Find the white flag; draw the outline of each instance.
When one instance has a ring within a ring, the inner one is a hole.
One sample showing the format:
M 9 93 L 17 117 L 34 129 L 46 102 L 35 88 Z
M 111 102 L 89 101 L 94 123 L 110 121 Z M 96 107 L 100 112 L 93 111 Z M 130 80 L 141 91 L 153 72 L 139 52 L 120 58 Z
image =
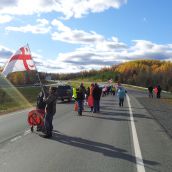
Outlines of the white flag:
M 29 46 L 26 46 L 22 47 L 13 55 L 12 56 L 7 63 L 4 68 L 2 72 L 2 73 L 5 77 L 10 73 L 20 71 L 25 71 L 36 70 L 36 68 L 31 56 L 31 53 L 28 47 Z

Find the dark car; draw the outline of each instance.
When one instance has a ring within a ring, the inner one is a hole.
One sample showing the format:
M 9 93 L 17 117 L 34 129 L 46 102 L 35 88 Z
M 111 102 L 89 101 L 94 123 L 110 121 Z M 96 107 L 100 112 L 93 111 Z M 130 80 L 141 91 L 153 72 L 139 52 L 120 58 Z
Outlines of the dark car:
M 72 87 L 69 85 L 61 85 L 57 86 L 57 93 L 56 91 L 57 95 L 57 100 L 59 100 L 64 101 L 65 99 L 69 101 L 69 103 L 72 99 L 73 92 L 72 91 Z

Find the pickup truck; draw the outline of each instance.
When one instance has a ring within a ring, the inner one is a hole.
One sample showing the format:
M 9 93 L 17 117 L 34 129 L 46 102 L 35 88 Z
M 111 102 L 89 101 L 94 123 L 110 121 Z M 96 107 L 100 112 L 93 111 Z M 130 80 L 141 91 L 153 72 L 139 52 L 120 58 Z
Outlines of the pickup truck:
M 69 103 L 72 99 L 73 91 L 72 92 L 72 87 L 69 85 L 60 85 L 58 86 L 57 87 L 57 92 L 56 90 L 57 100 L 59 100 L 64 101 L 65 99 L 68 100 Z

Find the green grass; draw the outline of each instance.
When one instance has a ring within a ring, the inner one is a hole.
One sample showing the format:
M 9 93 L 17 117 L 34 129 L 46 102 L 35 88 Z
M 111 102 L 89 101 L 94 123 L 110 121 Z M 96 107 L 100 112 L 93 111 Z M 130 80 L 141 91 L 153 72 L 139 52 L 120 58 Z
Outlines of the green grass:
M 41 88 L 39 87 L 28 87 L 26 88 L 19 88 L 20 93 L 32 104 L 35 104 L 36 100 L 36 98 L 38 94 L 41 90 Z
M 79 87 L 81 83 L 83 83 L 85 88 L 91 87 L 90 86 L 92 82 L 93 83 L 94 82 L 86 81 L 77 80 L 75 81 L 71 81 L 67 83 L 69 84 L 73 87 L 78 88 Z
M 40 88 L 38 87 L 34 87 L 20 88 L 18 89 L 10 87 L 11 88 L 8 88 L 0 89 L 0 114 L 2 114 L 15 111 L 21 109 L 29 108 L 30 107 L 35 106 L 36 102 L 36 98 L 39 92 L 40 92 Z

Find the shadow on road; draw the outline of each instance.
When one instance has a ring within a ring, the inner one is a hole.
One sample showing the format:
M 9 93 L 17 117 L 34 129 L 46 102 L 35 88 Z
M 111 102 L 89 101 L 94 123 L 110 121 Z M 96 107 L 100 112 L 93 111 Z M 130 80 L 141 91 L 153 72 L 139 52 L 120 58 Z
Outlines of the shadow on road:
M 129 110 L 124 108 L 118 109 L 114 109 L 116 110 L 112 109 L 108 109 L 109 110 L 114 110 L 112 111 L 104 111 L 107 110 L 106 108 L 103 107 L 102 109 L 104 109 L 98 114 L 106 116 L 106 115 L 109 116 L 107 115 L 113 116 L 117 116 L 130 117 L 130 115 L 128 111 Z M 142 114 L 138 114 L 134 113 L 133 116 L 135 118 L 139 118 L 154 119 L 146 115 Z M 130 121 L 129 119 L 128 121 Z
M 111 145 L 106 144 L 93 141 L 85 139 L 78 137 L 74 137 L 66 135 L 57 131 L 54 131 L 53 134 L 52 140 L 68 145 L 75 147 L 76 147 L 87 150 L 94 152 L 100 153 L 104 155 L 112 158 L 116 158 L 128 161 L 134 163 L 136 163 L 136 157 L 132 155 L 131 155 L 124 149 L 117 148 Z M 144 160 L 145 165 L 159 165 L 159 163 L 154 161 L 146 160 L 144 158 L 143 162 Z
M 125 119 L 124 119 L 112 117 L 99 116 L 91 115 L 83 115 L 81 116 L 94 118 L 106 120 L 120 121 L 129 121 L 131 120 Z M 105 115 L 106 115 L 106 114 L 105 113 Z

